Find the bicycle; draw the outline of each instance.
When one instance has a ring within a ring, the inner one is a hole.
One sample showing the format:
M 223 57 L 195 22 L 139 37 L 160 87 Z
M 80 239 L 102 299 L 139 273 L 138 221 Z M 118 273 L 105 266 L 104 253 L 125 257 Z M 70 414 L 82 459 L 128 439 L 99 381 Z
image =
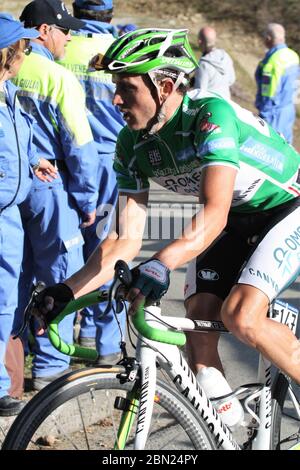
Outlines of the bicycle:
M 3 444 L 3 449 L 43 449 L 47 444 L 45 436 L 51 437 L 56 449 L 70 448 L 81 449 L 84 443 L 87 449 L 157 449 L 248 450 L 300 448 L 300 416 L 299 387 L 280 371 L 271 374 L 271 363 L 259 355 L 258 382 L 240 386 L 229 395 L 208 400 L 185 360 L 180 349 L 185 343 L 184 331 L 211 331 L 228 332 L 221 321 L 194 321 L 185 318 L 163 317 L 158 306 L 145 307 L 141 306 L 136 314 L 130 319 L 129 326 L 137 330 L 136 356 L 128 357 L 125 342 L 121 341 L 123 359 L 115 366 L 94 366 L 69 373 L 56 380 L 40 391 L 25 407 L 13 423 Z M 49 324 L 48 331 L 52 344 L 64 353 L 93 361 L 97 359 L 96 351 L 64 343 L 58 335 L 58 325 L 64 316 L 85 306 L 109 299 L 109 309 L 112 301 L 120 302 L 124 297 L 124 286 L 129 287 L 131 274 L 126 264 L 120 260 L 115 266 L 115 279 L 109 294 L 95 291 L 69 303 L 56 319 Z M 240 398 L 249 419 L 238 430 L 247 430 L 246 442 L 240 442 L 240 432 L 236 438 L 237 431 L 226 426 L 216 411 L 214 404 L 230 396 Z M 295 333 L 299 311 L 277 299 L 271 306 L 269 314 L 274 320 L 287 324 Z M 27 318 L 34 303 L 34 293 L 26 312 Z M 286 431 L 286 418 L 292 421 L 293 429 Z M 158 368 L 168 381 L 156 378 Z M 78 431 L 79 423 L 83 429 Z

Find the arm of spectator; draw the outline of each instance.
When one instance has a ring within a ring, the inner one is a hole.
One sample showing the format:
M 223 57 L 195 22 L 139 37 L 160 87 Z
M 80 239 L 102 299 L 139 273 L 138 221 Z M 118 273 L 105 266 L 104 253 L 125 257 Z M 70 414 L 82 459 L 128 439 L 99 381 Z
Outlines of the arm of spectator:
M 57 169 L 47 160 L 43 158 L 39 158 L 38 152 L 36 147 L 33 142 L 33 125 L 35 122 L 34 118 L 28 114 L 22 109 L 22 113 L 25 117 L 29 127 L 29 131 L 28 150 L 27 149 L 29 162 L 36 177 L 38 177 L 41 181 L 45 182 L 49 182 L 53 181 L 53 179 L 57 178 Z
M 231 86 L 235 83 L 236 79 L 235 69 L 234 68 L 234 64 L 231 58 L 230 59 L 230 65 L 228 73 L 228 78 L 229 86 Z
M 92 133 L 87 116 L 85 104 L 85 95 L 80 84 L 74 75 L 67 70 L 65 70 L 62 90 L 57 111 L 61 141 L 63 149 L 65 162 L 68 169 L 68 191 L 73 197 L 82 216 L 88 224 L 92 223 L 93 215 L 90 215 L 95 211 L 98 197 L 98 183 L 97 179 L 98 155 Z
M 201 63 L 201 59 L 198 68 L 196 69 L 195 76 L 194 88 L 199 88 L 202 90 L 206 90 L 208 89 L 209 77 L 209 71 L 205 63 Z

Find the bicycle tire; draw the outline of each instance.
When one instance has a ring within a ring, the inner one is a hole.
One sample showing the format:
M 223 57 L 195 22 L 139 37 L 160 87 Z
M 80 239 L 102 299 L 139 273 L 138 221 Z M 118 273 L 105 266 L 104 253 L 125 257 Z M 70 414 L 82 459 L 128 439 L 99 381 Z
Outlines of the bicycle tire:
M 74 431 L 71 437 L 62 436 L 61 428 L 63 420 L 62 416 L 68 415 L 67 408 L 63 414 L 59 409 L 63 406 L 71 406 L 70 416 L 73 424 L 77 418 L 74 406 L 78 404 L 80 410 L 76 412 L 81 415 L 82 411 L 87 415 L 92 412 L 84 403 L 85 397 L 95 399 L 96 394 L 104 391 L 106 400 L 99 398 L 101 406 L 106 406 L 113 391 L 123 392 L 128 390 L 134 385 L 126 384 L 121 385 L 117 375 L 124 370 L 117 367 L 104 368 L 82 369 L 70 373 L 54 381 L 38 393 L 24 408 L 14 421 L 3 443 L 2 450 L 33 449 L 44 449 L 47 443 L 42 432 L 50 432 L 52 448 L 59 450 L 69 448 L 81 450 L 83 446 L 77 444 L 75 435 L 79 431 Z M 179 449 L 185 445 L 193 449 L 212 450 L 216 449 L 216 445 L 201 419 L 196 412 L 184 399 L 179 393 L 165 382 L 157 381 L 156 399 L 154 406 L 154 416 L 160 419 L 160 425 L 156 428 L 153 421 L 153 428 L 149 433 L 145 449 L 161 450 Z M 87 449 L 107 450 L 112 449 L 119 419 L 114 424 L 114 415 L 120 412 L 107 405 L 112 410 L 112 416 L 105 418 L 101 417 L 97 424 L 89 424 L 80 416 L 84 425 L 83 433 Z M 58 433 L 58 437 L 54 437 L 53 430 L 46 427 L 48 419 Z M 133 441 L 129 440 L 128 447 L 130 450 Z M 94 425 L 100 433 L 96 436 Z M 168 440 L 163 446 L 163 439 Z
M 286 377 L 282 372 L 278 372 L 274 382 L 274 386 L 272 392 L 272 416 L 271 437 L 271 441 L 270 445 L 272 450 L 287 450 L 300 441 L 300 436 L 299 432 L 300 428 L 300 418 L 296 411 L 292 401 L 289 395 L 289 387 L 291 387 L 300 407 L 300 386 Z

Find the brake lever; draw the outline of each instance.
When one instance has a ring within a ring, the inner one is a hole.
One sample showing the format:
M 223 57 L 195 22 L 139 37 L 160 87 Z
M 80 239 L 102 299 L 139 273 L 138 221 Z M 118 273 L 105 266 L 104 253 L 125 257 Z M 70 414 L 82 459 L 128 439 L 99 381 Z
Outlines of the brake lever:
M 120 282 L 116 282 L 115 293 L 114 291 L 114 296 L 116 300 L 116 313 L 120 313 L 123 309 L 123 301 L 125 300 L 126 292 L 126 288 L 128 290 L 132 282 L 132 274 L 129 267 L 126 262 L 122 260 L 118 260 L 115 265 L 114 270 L 115 268 L 115 278 Z
M 122 312 L 123 308 L 123 301 L 125 300 L 125 296 L 124 287 L 129 288 L 132 281 L 132 275 L 127 263 L 122 260 L 118 260 L 115 265 L 114 270 L 115 271 L 114 278 L 108 293 L 108 302 L 105 311 L 101 315 L 100 319 L 107 314 L 111 310 L 113 298 L 116 302 L 116 313 Z
M 45 289 L 46 285 L 43 281 L 38 281 L 37 285 L 33 288 L 29 302 L 26 307 L 24 311 L 24 315 L 23 322 L 19 330 L 13 338 L 13 340 L 17 339 L 18 338 L 23 334 L 27 327 L 29 323 L 30 318 L 32 314 L 32 309 L 36 307 L 36 299 L 39 293 Z
M 115 278 L 119 279 L 119 280 L 125 287 L 129 288 L 132 282 L 132 274 L 130 269 L 126 262 L 122 260 L 118 260 L 115 265 L 114 270 L 115 268 Z

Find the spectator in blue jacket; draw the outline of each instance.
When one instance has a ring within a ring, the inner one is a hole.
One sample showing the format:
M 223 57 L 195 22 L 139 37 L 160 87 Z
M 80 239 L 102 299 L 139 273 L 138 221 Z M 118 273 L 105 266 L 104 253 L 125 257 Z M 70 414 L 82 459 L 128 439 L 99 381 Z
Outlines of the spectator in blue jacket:
M 30 29 L 25 29 L 19 21 L 15 21 L 10 14 L 0 13 L 0 20 L 0 277 L 1 281 L 0 286 L 0 416 L 17 415 L 24 405 L 23 401 L 15 397 L 9 374 L 4 362 L 6 350 L 12 330 L 17 327 L 14 316 L 18 298 L 18 283 L 22 259 L 23 235 L 22 223 L 18 206 L 26 197 L 32 182 L 33 171 L 43 181 L 51 181 L 55 174 L 55 168 L 44 159 L 40 159 L 32 143 L 32 119 L 22 109 L 16 96 L 16 87 L 9 81 L 18 73 L 26 54 L 30 53 L 29 39 L 38 37 L 38 31 Z M 23 375 L 24 363 L 24 354 L 19 359 L 20 374 Z M 21 395 L 22 391 L 16 395 Z
M 97 217 L 94 224 L 83 230 L 84 241 L 84 256 L 86 261 L 101 240 L 107 237 L 111 222 L 114 221 L 114 215 L 118 192 L 115 173 L 113 169 L 113 158 L 118 134 L 124 125 L 123 117 L 117 107 L 112 104 L 115 87 L 110 77 L 102 72 L 88 72 L 88 66 L 90 59 L 100 51 L 104 54 L 117 35 L 115 27 L 110 24 L 113 13 L 113 0 L 75 0 L 73 4 L 74 16 L 84 21 L 86 25 L 77 32 L 72 33 L 72 41 L 67 45 L 65 57 L 60 63 L 73 72 L 81 82 L 86 94 L 86 105 L 89 112 L 88 116 L 98 153 L 97 164 L 97 179 L 99 194 L 97 205 Z M 120 341 L 120 332 L 112 310 L 99 320 L 106 307 L 106 303 L 102 303 L 97 306 L 86 308 L 81 311 L 82 318 L 79 341 L 82 346 L 95 346 L 95 337 L 99 358 L 99 363 L 110 363 L 119 359 Z M 125 312 L 119 318 L 124 328 Z M 108 283 L 105 288 L 109 287 Z
M 125 24 L 118 24 L 117 27 L 118 31 L 118 35 L 120 36 L 129 32 L 137 30 L 137 26 L 135 24 L 131 23 L 127 23 Z
M 255 104 L 261 117 L 267 121 L 274 129 L 283 134 L 287 141 L 292 143 L 293 137 L 293 126 L 296 115 L 295 105 L 296 91 L 299 75 L 299 58 L 297 53 L 285 45 L 285 29 L 281 24 L 271 23 L 268 26 L 264 35 L 264 41 L 268 50 L 264 58 L 259 64 L 256 70 L 255 76 L 257 85 L 257 92 Z
M 34 116 L 37 122 L 34 128 L 34 141 L 40 154 L 46 155 L 58 169 L 58 177 L 55 182 L 42 187 L 38 180 L 34 180 L 30 194 L 21 206 L 21 212 L 27 238 L 26 251 L 20 285 L 20 293 L 27 294 L 34 279 L 44 281 L 47 285 L 62 281 L 65 277 L 79 269 L 83 263 L 83 239 L 80 228 L 94 224 L 96 213 L 96 205 L 98 197 L 97 170 L 97 152 L 87 117 L 84 92 L 75 76 L 54 61 L 63 57 L 67 42 L 71 40 L 70 29 L 77 30 L 85 24 L 73 17 L 60 0 L 34 0 L 25 7 L 20 17 L 26 27 L 36 27 L 40 36 L 32 41 L 32 54 L 24 62 L 16 78 L 16 84 L 20 87 L 19 98 L 25 109 Z M 32 371 L 34 389 L 40 389 L 68 369 L 70 358 L 58 352 L 50 343 L 46 334 L 42 336 L 36 336 L 33 349 L 34 355 Z M 63 322 L 60 331 L 65 342 L 72 343 L 74 317 L 68 316 Z M 20 307 L 26 303 L 27 299 L 20 299 Z

